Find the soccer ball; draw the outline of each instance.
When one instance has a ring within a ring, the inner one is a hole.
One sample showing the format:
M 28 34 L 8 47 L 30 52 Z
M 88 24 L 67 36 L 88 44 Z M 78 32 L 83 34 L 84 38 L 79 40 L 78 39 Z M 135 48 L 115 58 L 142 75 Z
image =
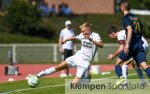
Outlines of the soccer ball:
M 39 82 L 38 78 L 34 75 L 30 75 L 27 77 L 28 81 L 28 85 L 33 88 L 37 87 L 39 83 Z

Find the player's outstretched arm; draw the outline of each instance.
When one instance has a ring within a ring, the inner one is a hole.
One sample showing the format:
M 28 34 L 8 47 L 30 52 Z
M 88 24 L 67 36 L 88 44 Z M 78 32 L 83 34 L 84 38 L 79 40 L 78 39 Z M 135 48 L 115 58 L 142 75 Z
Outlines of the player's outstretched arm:
M 94 44 L 101 48 L 103 48 L 103 43 L 104 42 L 100 41 L 99 42 L 92 39 L 90 39 Z
M 77 38 L 75 37 L 71 37 L 67 39 L 66 39 L 63 41 L 64 43 L 71 40 L 75 40 Z
M 119 46 L 119 47 L 113 55 L 114 55 L 114 57 L 118 56 L 120 54 L 124 47 L 123 43 L 122 45 Z
M 115 54 L 110 54 L 107 58 L 108 60 L 112 60 L 119 55 L 124 48 L 124 44 L 121 44 L 118 49 L 113 53 Z

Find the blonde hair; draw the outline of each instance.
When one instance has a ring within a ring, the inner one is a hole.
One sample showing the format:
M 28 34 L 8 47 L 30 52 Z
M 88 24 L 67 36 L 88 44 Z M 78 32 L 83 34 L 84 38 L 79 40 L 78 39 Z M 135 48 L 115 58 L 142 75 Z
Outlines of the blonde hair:
M 87 22 L 83 23 L 80 27 L 81 30 L 83 27 L 92 28 L 92 24 L 91 24 Z

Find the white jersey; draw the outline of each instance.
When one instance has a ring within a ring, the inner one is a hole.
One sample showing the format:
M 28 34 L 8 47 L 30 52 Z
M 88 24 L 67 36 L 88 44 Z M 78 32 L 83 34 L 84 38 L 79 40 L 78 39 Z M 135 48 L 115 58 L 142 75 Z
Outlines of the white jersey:
M 77 67 L 77 71 L 76 76 L 82 78 L 87 76 L 85 74 L 87 73 L 88 76 L 89 72 L 88 73 L 90 66 L 90 62 L 94 56 L 96 52 L 98 47 L 92 42 L 88 39 L 84 37 L 82 33 L 79 35 L 75 37 L 80 40 L 81 40 L 82 45 L 80 50 L 74 55 L 70 57 L 67 58 L 66 61 L 68 65 L 69 68 L 76 67 Z M 101 39 L 99 35 L 99 34 L 92 32 L 92 35 L 91 33 L 90 38 L 94 39 L 93 40 L 98 42 L 102 40 Z
M 85 59 L 89 61 L 92 60 L 92 59 L 95 55 L 98 47 L 92 42 L 88 39 L 84 37 L 82 33 L 76 37 L 78 40 L 81 40 L 81 44 L 82 44 L 81 48 L 77 53 L 77 55 L 81 56 L 79 55 L 82 54 L 82 55 Z M 92 32 L 91 36 L 90 34 L 90 38 L 91 38 L 95 41 L 100 42 L 101 40 L 100 35 L 97 33 Z
M 75 30 L 71 29 L 70 30 L 66 28 L 64 28 L 60 33 L 60 37 L 62 37 L 63 41 L 66 39 L 70 38 L 71 37 L 75 36 L 74 31 Z M 73 50 L 73 41 L 68 41 L 62 45 L 62 48 L 65 49 Z
M 118 32 L 117 36 L 117 40 L 119 41 L 123 41 L 121 40 L 126 41 L 126 35 L 125 30 L 120 30 L 122 31 Z
M 120 41 L 126 41 L 126 35 L 125 30 L 120 30 L 122 31 L 118 32 L 117 36 L 117 40 Z M 144 37 L 142 35 L 142 40 L 144 43 L 143 42 L 143 47 L 146 53 L 148 52 L 148 43 Z

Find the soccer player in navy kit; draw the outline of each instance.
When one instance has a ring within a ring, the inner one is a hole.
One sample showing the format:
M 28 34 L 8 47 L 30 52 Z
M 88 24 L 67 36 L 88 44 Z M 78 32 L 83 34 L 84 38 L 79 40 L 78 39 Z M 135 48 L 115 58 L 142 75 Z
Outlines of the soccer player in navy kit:
M 125 80 L 123 76 L 122 75 L 122 70 L 120 65 L 119 65 L 120 63 L 125 61 L 132 57 L 134 58 L 134 59 L 137 63 L 137 65 L 141 66 L 145 71 L 146 72 L 148 77 L 150 78 L 150 67 L 148 67 L 146 57 L 143 46 L 141 45 L 143 45 L 142 36 L 142 25 L 138 17 L 132 14 L 130 14 L 130 5 L 129 3 L 125 1 L 126 2 L 122 2 L 120 8 L 121 8 L 121 12 L 122 12 L 124 16 L 122 18 L 122 23 L 123 27 L 126 31 L 126 35 L 127 37 L 124 49 L 123 50 L 120 54 L 119 57 L 116 62 L 115 70 L 117 75 L 120 79 L 121 80 L 117 82 L 116 85 L 118 85 L 124 82 Z

